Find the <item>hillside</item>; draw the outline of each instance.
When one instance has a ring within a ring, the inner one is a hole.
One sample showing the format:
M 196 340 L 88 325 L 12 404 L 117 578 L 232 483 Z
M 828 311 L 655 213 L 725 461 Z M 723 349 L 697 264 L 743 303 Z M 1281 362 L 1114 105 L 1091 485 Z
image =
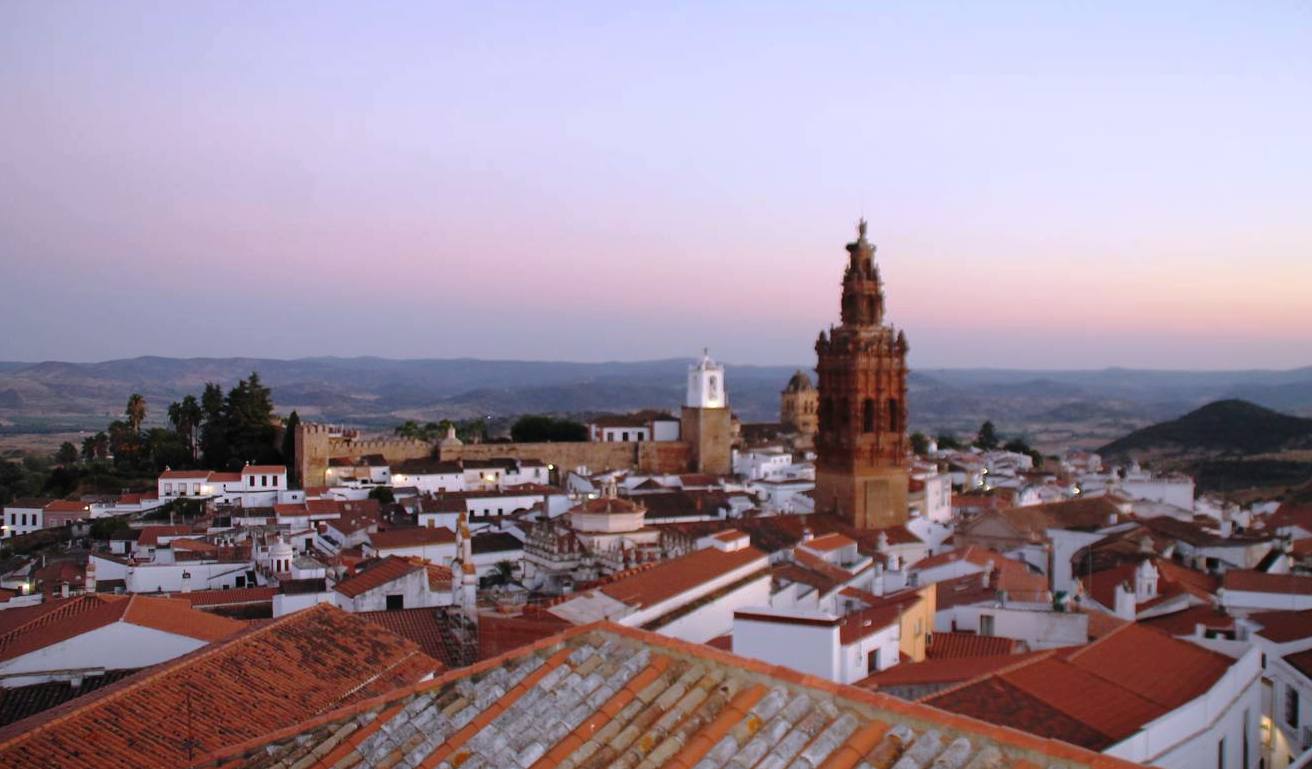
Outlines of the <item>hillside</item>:
M 1146 454 L 1167 455 L 1211 454 L 1216 455 L 1248 455 L 1307 449 L 1312 448 L 1312 420 L 1283 414 L 1243 400 L 1232 399 L 1210 403 L 1179 418 L 1142 428 L 1104 446 L 1098 452 L 1112 458 Z

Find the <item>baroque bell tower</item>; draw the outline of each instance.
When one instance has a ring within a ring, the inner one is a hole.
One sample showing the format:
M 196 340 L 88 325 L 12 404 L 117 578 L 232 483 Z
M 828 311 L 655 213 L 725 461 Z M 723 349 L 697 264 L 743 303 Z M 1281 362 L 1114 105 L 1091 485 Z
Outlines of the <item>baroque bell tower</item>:
M 849 259 L 842 282 L 841 325 L 820 333 L 816 343 L 819 402 L 819 428 L 816 440 L 816 511 L 837 513 L 858 528 L 881 528 L 907 522 L 906 359 L 908 346 L 903 333 L 884 323 L 884 297 L 878 268 L 874 263 L 875 247 L 867 241 L 865 219 L 858 224 L 858 240 L 847 245 Z

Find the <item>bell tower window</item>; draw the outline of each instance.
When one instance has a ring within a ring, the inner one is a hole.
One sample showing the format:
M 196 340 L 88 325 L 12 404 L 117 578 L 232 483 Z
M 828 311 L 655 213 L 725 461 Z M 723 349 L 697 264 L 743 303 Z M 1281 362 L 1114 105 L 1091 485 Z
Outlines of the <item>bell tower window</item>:
M 862 424 L 862 429 L 864 433 L 873 433 L 875 430 L 875 401 L 871 398 L 866 398 L 863 403 Z
M 901 432 L 900 417 L 900 405 L 897 399 L 890 399 L 888 402 L 888 429 L 892 432 Z

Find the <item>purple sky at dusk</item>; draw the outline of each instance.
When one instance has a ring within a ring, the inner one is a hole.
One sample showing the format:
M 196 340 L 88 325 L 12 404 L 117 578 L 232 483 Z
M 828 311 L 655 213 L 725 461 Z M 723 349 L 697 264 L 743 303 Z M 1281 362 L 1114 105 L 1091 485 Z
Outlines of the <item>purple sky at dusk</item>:
M 601 360 L 692 356 L 704 346 L 727 362 L 807 364 L 818 329 L 837 320 L 838 284 L 856 219 L 865 212 L 886 284 L 890 320 L 908 332 L 913 366 L 1285 368 L 1312 364 L 1312 8 L 1305 3 L 943 4 L 471 4 L 12 2 L 0 6 L 0 360 L 97 360 L 138 355 L 295 357 L 313 355 Z

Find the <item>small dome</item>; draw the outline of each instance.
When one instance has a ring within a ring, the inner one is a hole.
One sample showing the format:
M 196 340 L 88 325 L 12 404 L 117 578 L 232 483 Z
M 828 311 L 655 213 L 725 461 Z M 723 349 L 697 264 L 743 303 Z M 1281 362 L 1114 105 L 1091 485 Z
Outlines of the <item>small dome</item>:
M 793 392 L 809 391 L 815 389 L 809 377 L 805 372 L 798 370 L 790 379 L 785 391 Z

